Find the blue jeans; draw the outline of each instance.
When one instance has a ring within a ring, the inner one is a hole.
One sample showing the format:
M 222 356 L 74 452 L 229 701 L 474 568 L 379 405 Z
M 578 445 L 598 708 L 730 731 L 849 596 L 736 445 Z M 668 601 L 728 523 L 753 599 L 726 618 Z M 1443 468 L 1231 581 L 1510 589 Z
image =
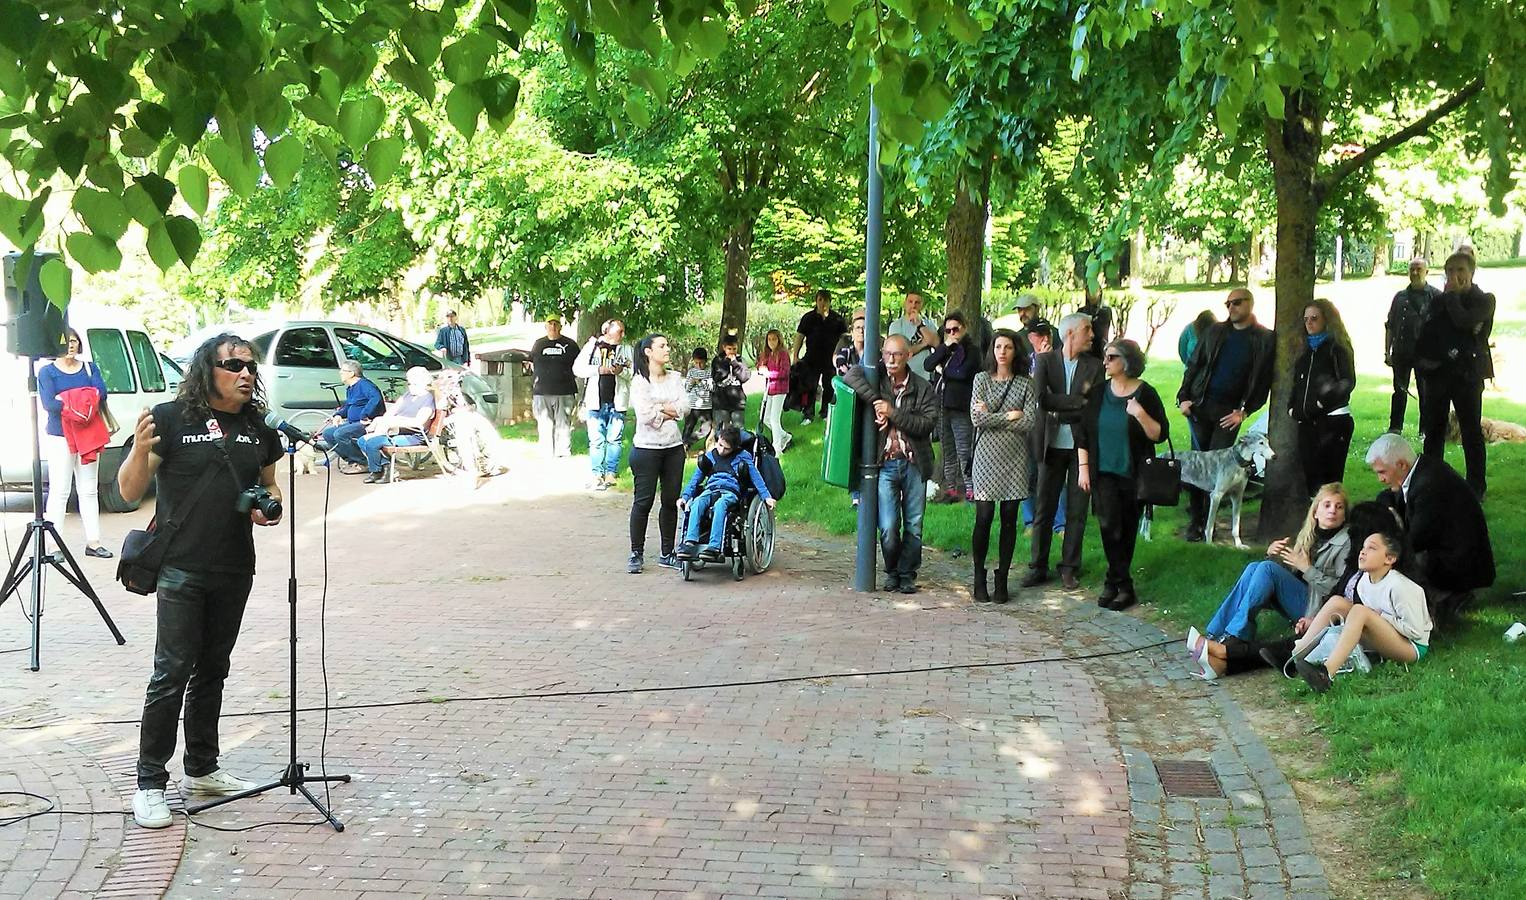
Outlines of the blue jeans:
M 1206 628 L 1206 636 L 1216 639 L 1232 636 L 1248 642 L 1255 638 L 1255 615 L 1274 601 L 1284 615 L 1293 622 L 1307 613 L 1308 587 L 1302 580 L 1281 565 L 1270 560 L 1261 560 L 1247 565 L 1237 582 Z
M 363 423 L 348 423 L 341 425 L 327 427 L 322 432 L 322 441 L 343 460 L 359 464 L 365 463 L 366 459 L 356 442 L 364 435 L 367 426 Z
M 616 410 L 613 405 L 605 404 L 596 411 L 587 413 L 587 424 L 591 470 L 594 476 L 613 475 L 617 474 L 621 455 L 623 450 L 622 439 L 625 421 L 623 412 Z
M 886 574 L 902 580 L 913 580 L 920 565 L 922 554 L 922 527 L 926 501 L 926 480 L 915 465 L 903 458 L 882 462 L 878 485 L 880 540 Z
M 385 467 L 386 462 L 381 449 L 386 446 L 416 446 L 424 443 L 423 436 L 415 434 L 402 434 L 390 436 L 384 433 L 361 438 L 357 443 L 363 455 L 369 472 L 373 474 L 380 474 Z
M 712 516 L 708 548 L 718 551 L 722 550 L 725 533 L 727 515 L 738 500 L 737 496 L 727 491 L 718 492 L 706 491 L 699 495 L 689 507 L 685 540 L 689 542 L 698 543 L 705 514 L 708 510 Z
M 1031 495 L 1021 502 L 1021 511 L 1024 527 L 1031 527 L 1036 517 L 1036 484 L 1030 487 Z M 1067 492 L 1061 491 L 1052 532 L 1057 534 L 1064 530 L 1066 517 L 1067 499 Z M 1035 464 L 1032 468 L 1036 475 L 1038 468 Z

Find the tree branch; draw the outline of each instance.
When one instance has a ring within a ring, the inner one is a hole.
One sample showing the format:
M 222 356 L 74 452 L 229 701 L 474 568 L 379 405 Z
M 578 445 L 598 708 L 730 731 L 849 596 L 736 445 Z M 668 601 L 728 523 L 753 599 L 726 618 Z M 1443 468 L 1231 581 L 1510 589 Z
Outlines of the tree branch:
M 1320 187 L 1327 194 L 1347 176 L 1373 161 L 1377 157 L 1417 136 L 1424 134 L 1441 119 L 1457 109 L 1481 92 L 1484 86 L 1484 76 L 1480 75 L 1459 90 L 1449 98 L 1403 128 L 1367 147 L 1359 153 L 1336 164 L 1320 180 Z

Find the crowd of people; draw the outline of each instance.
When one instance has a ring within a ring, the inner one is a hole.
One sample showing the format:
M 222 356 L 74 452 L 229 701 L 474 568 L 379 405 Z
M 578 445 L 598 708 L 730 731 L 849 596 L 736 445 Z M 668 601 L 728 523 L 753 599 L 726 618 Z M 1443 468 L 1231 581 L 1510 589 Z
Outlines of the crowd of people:
M 675 535 L 678 505 L 701 497 L 699 482 L 682 491 L 684 451 L 703 436 L 725 484 L 752 477 L 746 462 L 732 459 L 744 430 L 745 386 L 756 372 L 764 384 L 760 424 L 778 453 L 793 443 L 781 417 L 788 402 L 807 424 L 833 408 L 832 379 L 840 375 L 877 423 L 879 537 L 886 590 L 915 593 L 922 554 L 922 525 L 927 503 L 973 504 L 971 592 L 977 602 L 1009 603 L 1015 587 L 1032 589 L 1057 577 L 1064 590 L 1079 591 L 1088 517 L 1095 514 L 1107 564 L 1096 602 L 1115 611 L 1137 604 L 1132 557 L 1143 514 L 1141 470 L 1171 436 L 1161 393 L 1145 379 L 1146 355 L 1135 341 L 1111 337 L 1111 310 L 1089 305 L 1050 322 L 1032 294 L 1017 299 L 1019 330 L 995 329 L 983 317 L 929 315 L 922 294 L 908 291 L 876 361 L 864 359 L 865 311 L 844 318 L 820 290 L 789 341 L 778 328 L 767 330 L 750 367 L 733 335 L 678 362 L 662 336 L 651 336 L 629 349 L 621 321 L 611 320 L 573 356 L 551 329 L 532 353 L 543 445 L 564 454 L 565 441 L 549 423 L 571 401 L 573 377 L 588 379 L 584 401 L 595 489 L 607 488 L 620 464 L 620 438 L 628 406 L 635 414 L 630 572 L 641 572 L 647 520 L 657 506 L 662 566 L 716 547 L 693 528 L 682 546 Z M 1495 299 L 1473 284 L 1474 259 L 1463 251 L 1447 259 L 1445 287 L 1431 287 L 1425 262 L 1416 260 L 1386 319 L 1384 357 L 1395 375 L 1390 432 L 1368 450 L 1367 461 L 1389 488 L 1381 501 L 1353 506 L 1342 484 L 1355 428 L 1350 403 L 1357 381 L 1352 343 L 1336 306 L 1320 298 L 1305 306 L 1288 404 L 1311 507 L 1298 533 L 1272 543 L 1265 559 L 1246 567 L 1211 621 L 1188 641 L 1195 671 L 1208 679 L 1267 665 L 1293 666 L 1317 687 L 1348 664 L 1349 643 L 1404 662 L 1424 656 L 1432 610 L 1450 610 L 1493 579 L 1493 562 L 1481 506 L 1486 484 L 1479 420 L 1482 384 L 1492 373 L 1488 347 Z M 1177 345 L 1186 371 L 1174 399 L 1194 451 L 1233 447 L 1246 423 L 1269 403 L 1279 336 L 1256 320 L 1253 292 L 1239 287 L 1227 293 L 1223 318 L 1204 312 L 1183 332 Z M 1464 480 L 1441 459 L 1449 410 L 1460 422 L 1468 469 Z M 1270 607 L 1293 623 L 1296 641 L 1258 643 L 1256 616 Z M 1400 437 L 1412 373 L 1419 387 L 1422 456 Z M 1303 657 L 1331 621 L 1347 636 L 1317 673 Z M 1187 542 L 1205 540 L 1207 492 L 1183 484 L 1188 496 Z M 1030 535 L 1025 572 L 1012 573 L 1019 529 Z M 1390 638 L 1395 632 L 1412 641 L 1409 651 Z M 543 384 L 561 399 L 541 402 Z M 1347 516 L 1366 507 L 1381 509 L 1377 515 Z M 1415 589 L 1427 600 L 1416 614 Z

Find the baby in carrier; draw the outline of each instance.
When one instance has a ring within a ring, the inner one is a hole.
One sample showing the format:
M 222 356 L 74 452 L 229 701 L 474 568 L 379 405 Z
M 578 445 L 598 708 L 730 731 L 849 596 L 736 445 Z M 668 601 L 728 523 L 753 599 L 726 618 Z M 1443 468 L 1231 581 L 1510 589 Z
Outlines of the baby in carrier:
M 748 478 L 753 488 L 772 509 L 775 503 L 751 453 L 742 447 L 741 431 L 735 425 L 727 424 L 720 427 L 716 447 L 700 457 L 696 471 L 686 486 L 679 501 L 679 508 L 687 510 L 688 516 L 684 539 L 676 552 L 680 559 L 719 561 L 723 558 L 723 543 L 728 512 L 739 502 L 741 495 L 741 479 Z M 698 546 L 703 519 L 708 510 L 712 518 L 708 545 L 701 551 Z

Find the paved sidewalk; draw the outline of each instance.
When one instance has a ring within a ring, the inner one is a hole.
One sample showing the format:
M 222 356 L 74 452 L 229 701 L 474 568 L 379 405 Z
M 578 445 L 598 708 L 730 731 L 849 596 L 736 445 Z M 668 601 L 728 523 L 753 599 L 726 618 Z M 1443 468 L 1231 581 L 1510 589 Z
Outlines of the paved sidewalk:
M 1093 661 L 964 667 L 1053 656 L 1058 629 L 1070 653 L 1153 644 L 1160 634 L 1133 619 L 1052 595 L 1003 611 L 976 608 L 958 591 L 929 591 L 911 598 L 856 595 L 844 587 L 852 553 L 841 541 L 784 536 L 774 571 L 738 584 L 713 569 L 689 583 L 655 565 L 636 578 L 623 573 L 628 495 L 542 494 L 547 484 L 581 482 L 580 465 L 559 471 L 517 471 L 478 487 L 439 478 L 375 487 L 335 476 L 326 617 L 320 618 L 322 477 L 299 478 L 298 518 L 304 705 L 321 705 L 320 621 L 327 623 L 327 674 L 335 704 L 326 738 L 327 770 L 356 776 L 331 792 L 344 834 L 316 825 L 284 825 L 233 835 L 190 826 L 170 897 L 362 897 L 444 896 L 1093 897 L 1321 895 L 1323 882 L 1291 853 L 1298 811 L 1255 743 L 1211 745 L 1229 801 L 1160 801 L 1144 773 L 1153 737 L 1109 717 L 1135 683 L 1163 701 L 1215 705 L 1212 690 L 1172 678 L 1170 650 Z M 130 755 L 153 643 L 152 602 L 115 590 L 105 563 L 88 569 L 130 643 L 116 648 L 87 604 L 59 591 L 46 610 L 42 672 L 21 672 L 25 653 L 0 656 L 12 674 L 0 686 L 0 784 L 60 797 L 67 808 L 111 809 Z M 276 776 L 286 757 L 285 528 L 259 533 L 261 565 L 224 706 L 223 726 L 225 765 L 250 777 Z M 124 847 L 138 829 L 118 818 L 45 816 L 0 831 L 0 896 L 97 896 L 127 868 L 152 895 L 163 849 Z M 197 818 L 224 827 L 314 818 L 306 803 L 272 793 Z M 756 681 L 762 684 L 534 699 L 489 699 L 506 695 L 589 692 Z M 301 758 L 318 766 L 323 715 L 301 715 Z M 0 650 L 23 643 L 22 617 L 0 607 Z M 107 516 L 108 541 L 147 517 Z M 1229 814 L 1267 822 L 1268 845 Z M 31 885 L 39 868 L 55 873 L 45 891 Z M 1239 881 L 1215 880 L 1233 855 Z M 4 524 L 13 535 L 27 517 L 12 512 Z M 1225 736 L 1238 725 L 1224 706 Z M 943 671 L 870 674 L 945 666 Z

